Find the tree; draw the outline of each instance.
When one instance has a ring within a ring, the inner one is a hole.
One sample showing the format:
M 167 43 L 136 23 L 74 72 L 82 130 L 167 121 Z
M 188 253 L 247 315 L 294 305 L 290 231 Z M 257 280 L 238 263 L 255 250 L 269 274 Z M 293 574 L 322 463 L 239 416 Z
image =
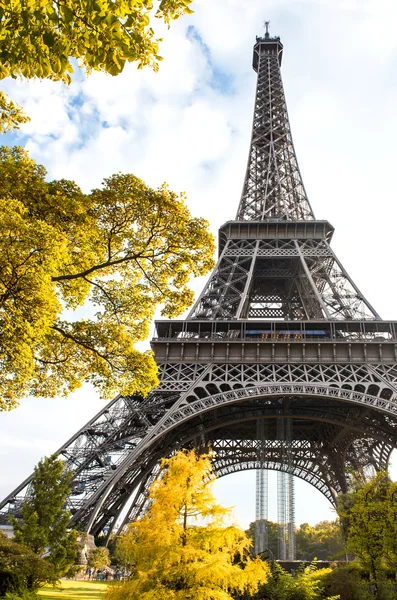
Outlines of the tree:
M 34 590 L 48 582 L 54 582 L 56 579 L 53 567 L 48 561 L 38 556 L 30 549 L 26 546 L 8 538 L 5 534 L 0 531 L 0 582 L 5 581 L 4 588 L 0 587 L 0 596 L 7 591 L 22 591 L 23 589 Z M 11 574 L 7 581 L 7 573 Z M 13 590 L 14 587 L 18 588 Z
M 126 62 L 137 62 L 139 68 L 149 65 L 157 71 L 159 59 L 158 48 L 160 39 L 156 39 L 150 24 L 152 15 L 163 21 L 169 26 L 171 22 L 185 13 L 191 13 L 189 6 L 192 0 L 124 0 L 116 3 L 111 0 L 66 0 L 62 2 L 55 0 L 42 0 L 38 2 L 24 2 L 20 0 L 11 3 L 5 0 L 0 0 L 0 21 L 2 34 L 0 38 L 0 80 L 6 77 L 47 78 L 70 83 L 73 70 L 71 59 L 75 59 L 89 71 L 96 70 L 115 75 L 121 73 Z M 18 113 L 11 122 L 2 108 L 0 99 L 0 133 L 11 125 L 26 121 L 26 117 Z M 12 104 L 3 93 L 2 98 L 6 104 Z
M 340 523 L 337 519 L 336 521 L 322 521 L 313 526 L 306 523 L 301 524 L 296 531 L 296 554 L 298 559 L 303 560 L 311 561 L 315 559 L 322 560 L 331 560 L 341 556 L 344 552 L 344 545 Z
M 268 548 L 274 557 L 278 557 L 278 553 L 279 531 L 280 527 L 278 523 L 270 521 L 266 521 L 268 541 Z M 249 528 L 246 532 L 247 536 L 250 538 L 253 548 L 255 543 L 255 521 L 250 523 Z
M 110 587 L 105 596 L 108 600 L 172 600 L 205 600 L 209 599 L 230 600 L 234 592 L 256 592 L 259 584 L 266 582 L 269 572 L 269 566 L 258 559 L 252 560 L 249 556 L 250 541 L 242 531 L 233 526 L 224 526 L 224 520 L 230 511 L 217 505 L 211 490 L 212 473 L 209 457 L 191 452 L 178 452 L 174 457 L 162 461 L 163 476 L 151 486 L 150 493 L 151 504 L 147 513 L 142 519 L 131 524 L 127 533 L 119 540 L 119 549 L 125 561 L 134 567 L 134 575 L 129 582 Z
M 213 265 L 213 239 L 205 220 L 191 216 L 185 204 L 183 194 L 178 196 L 165 185 L 154 191 L 133 175 L 115 175 L 105 180 L 102 188 L 85 195 L 74 182 L 63 180 L 46 183 L 44 166 L 37 165 L 22 148 L 0 149 L 0 229 L 0 362 L 2 373 L 0 384 L 0 407 L 11 410 L 24 395 L 52 397 L 73 391 L 84 381 L 91 382 L 106 399 L 117 392 L 147 394 L 157 383 L 157 367 L 151 352 L 139 352 L 133 344 L 148 337 L 150 323 L 159 304 L 164 316 L 174 317 L 191 305 L 193 293 L 188 286 L 190 275 L 204 275 Z M 64 308 L 68 312 L 61 318 Z
M 22 522 L 14 517 L 10 519 L 14 529 L 15 541 L 27 547 L 40 558 L 45 557 L 48 563 L 53 569 L 53 578 L 57 578 L 66 574 L 75 562 L 78 548 L 76 540 L 77 535 L 76 531 L 68 531 L 67 526 L 71 516 L 64 508 L 67 497 L 70 492 L 70 485 L 72 474 L 65 471 L 62 461 L 53 456 L 39 462 L 34 471 L 29 498 L 22 506 Z
M 322 521 L 313 526 L 306 523 L 301 524 L 295 531 L 296 539 L 296 554 L 298 560 L 313 561 L 314 559 L 321 560 L 329 560 L 337 557 L 344 553 L 344 543 L 340 524 L 337 519 L 336 521 Z M 267 521 L 268 544 L 268 548 L 276 558 L 278 555 L 279 524 L 271 521 Z M 253 544 L 255 539 L 255 522 L 252 522 L 246 533 L 251 539 Z
M 386 516 L 386 527 L 384 539 L 384 554 L 386 562 L 389 568 L 393 570 L 397 577 L 397 482 L 393 482 L 388 479 L 387 497 Z
M 358 483 L 355 489 L 339 497 L 337 509 L 343 525 L 345 534 L 347 551 L 355 555 L 369 572 L 371 582 L 375 587 L 377 595 L 385 576 L 384 567 L 386 562 L 396 573 L 397 561 L 397 544 L 396 540 L 397 528 L 397 483 L 392 483 L 389 478 L 387 472 L 379 472 L 376 476 L 363 483 Z
M 95 548 L 89 555 L 88 562 L 89 566 L 96 570 L 101 570 L 106 568 L 110 563 L 110 554 L 108 548 L 104 547 Z

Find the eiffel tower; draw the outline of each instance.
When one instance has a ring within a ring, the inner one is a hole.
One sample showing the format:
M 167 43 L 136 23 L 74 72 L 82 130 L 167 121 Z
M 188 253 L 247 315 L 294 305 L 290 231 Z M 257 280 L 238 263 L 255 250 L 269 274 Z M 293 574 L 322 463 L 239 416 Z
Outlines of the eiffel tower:
M 279 37 L 271 37 L 266 29 L 264 37 L 257 37 L 253 52 L 253 70 L 258 74 L 252 133 L 247 170 L 236 218 L 219 229 L 219 259 L 207 283 L 186 320 L 156 320 L 152 346 L 160 371 L 160 386 L 144 398 L 137 396 L 117 396 L 56 452 L 74 472 L 73 487 L 67 503 L 72 515 L 71 524 L 94 535 L 104 532 L 109 536 L 122 518 L 121 528 L 144 511 L 148 487 L 159 473 L 159 460 L 180 448 L 212 449 L 214 471 L 218 477 L 246 469 L 276 470 L 287 477 L 296 476 L 311 484 L 335 505 L 337 494 L 349 490 L 351 472 L 368 473 L 386 466 L 397 441 L 397 322 L 382 320 L 354 283 L 330 247 L 334 229 L 328 221 L 316 220 L 306 194 L 294 149 L 280 71 L 283 48 Z M 19 515 L 21 502 L 29 495 L 29 477 L 0 503 L 3 521 L 10 512 Z

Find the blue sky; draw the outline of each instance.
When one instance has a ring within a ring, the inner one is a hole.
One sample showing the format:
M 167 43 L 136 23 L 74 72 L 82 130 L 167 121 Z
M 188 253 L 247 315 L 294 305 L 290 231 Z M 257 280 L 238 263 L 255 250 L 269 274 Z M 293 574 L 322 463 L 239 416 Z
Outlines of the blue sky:
M 169 32 L 158 25 L 158 33 L 165 38 L 160 53 L 164 58 L 158 74 L 129 65 L 118 78 L 96 73 L 87 78 L 78 70 L 71 86 L 45 81 L 4 81 L 1 88 L 22 104 L 32 119 L 18 134 L 5 138 L 6 143 L 17 143 L 27 148 L 35 159 L 45 165 L 51 178 L 72 178 L 86 191 L 101 184 L 102 179 L 116 172 L 132 172 L 155 187 L 166 180 L 175 191 L 186 191 L 193 214 L 207 217 L 215 234 L 222 222 L 234 218 L 241 193 L 248 152 L 256 78 L 251 66 L 254 37 L 263 33 L 262 21 L 271 20 L 271 34 L 280 35 L 285 48 L 282 70 L 294 140 L 305 185 L 316 216 L 327 219 L 337 228 L 332 246 L 355 281 L 383 318 L 397 318 L 394 274 L 396 199 L 395 173 L 397 161 L 395 142 L 397 123 L 397 37 L 395 33 L 397 6 L 394 0 L 298 0 L 194 0 L 195 13 L 173 24 Z M 55 449 L 104 405 L 87 385 L 67 400 L 26 399 L 17 411 L 0 415 L 1 497 L 28 475 L 39 458 Z M 216 484 L 219 498 L 229 505 L 236 504 L 236 516 L 246 526 L 254 517 L 254 473 L 243 473 L 225 478 Z M 301 482 L 297 485 L 297 523 L 334 517 L 326 500 L 308 485 Z M 193 285 L 198 292 L 204 282 L 196 281 Z M 274 501 L 269 514 L 275 518 Z

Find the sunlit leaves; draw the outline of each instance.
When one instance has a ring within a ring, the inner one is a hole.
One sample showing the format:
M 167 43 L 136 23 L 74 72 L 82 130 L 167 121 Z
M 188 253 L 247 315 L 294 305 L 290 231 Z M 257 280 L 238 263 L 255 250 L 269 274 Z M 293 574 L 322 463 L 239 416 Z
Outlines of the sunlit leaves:
M 379 472 L 375 477 L 360 485 L 352 491 L 339 497 L 338 511 L 345 529 L 347 545 L 347 550 L 358 557 L 364 566 L 369 572 L 372 580 L 376 585 L 382 577 L 382 572 L 386 563 L 397 575 L 397 483 L 390 480 L 386 472 Z
M 79 387 L 83 381 L 91 382 L 105 398 L 117 393 L 148 393 L 157 382 L 157 368 L 151 352 L 138 352 L 135 343 L 146 339 L 156 308 L 161 305 L 164 315 L 175 316 L 187 308 L 193 299 L 188 284 L 191 275 L 203 275 L 211 268 L 214 245 L 205 220 L 191 217 L 183 199 L 165 186 L 153 191 L 133 175 L 116 175 L 106 180 L 102 188 L 85 196 L 74 182 L 64 180 L 46 183 L 44 168 L 37 164 L 21 149 L 1 148 L 0 153 L 0 222 L 2 233 L 0 240 L 0 365 L 2 372 L 0 383 L 0 405 L 3 409 L 12 408 L 23 395 L 50 396 L 69 393 Z
M 257 591 L 259 585 L 266 582 L 270 573 L 267 563 L 249 557 L 250 541 L 244 533 L 234 526 L 226 526 L 223 521 L 230 511 L 219 506 L 214 499 L 211 488 L 212 472 L 208 456 L 199 456 L 192 452 L 178 452 L 173 458 L 162 461 L 162 466 L 166 469 L 163 477 L 152 485 L 150 492 L 151 504 L 148 512 L 142 519 L 131 524 L 128 531 L 119 541 L 118 549 L 124 561 L 134 566 L 134 575 L 130 581 L 110 588 L 105 597 L 110 600 L 159 600 L 163 599 L 186 600 L 206 600 L 210 599 L 231 600 L 234 592 L 251 594 Z
M 19 129 L 20 125 L 29 121 L 29 117 L 25 115 L 22 109 L 8 98 L 4 93 L 0 91 L 0 134 L 8 131 L 12 129 Z
M 88 72 L 95 70 L 105 72 L 115 76 L 122 72 L 126 62 L 136 62 L 139 68 L 150 66 L 156 71 L 161 58 L 158 54 L 160 41 L 149 24 L 153 15 L 168 25 L 183 14 L 192 12 L 189 6 L 192 0 L 21 0 L 0 0 L 0 80 L 7 77 L 46 78 L 70 83 L 73 70 L 71 59 L 77 59 L 79 65 L 85 67 Z M 19 126 L 29 120 L 19 107 L 0 91 L 0 133 Z
M 191 0 L 164 0 L 158 2 L 151 0 L 62 0 L 17 0 L 11 3 L 7 0 L 0 0 L 0 78 L 15 76 L 47 78 L 69 82 L 73 70 L 70 58 L 76 58 L 87 68 L 107 72 L 115 76 L 123 70 L 125 62 L 137 62 L 139 67 L 149 65 L 156 69 L 158 65 L 158 46 L 159 42 L 150 26 L 150 20 L 153 15 L 169 24 L 183 14 L 192 12 L 189 7 Z
M 340 600 L 340 595 L 329 597 L 325 590 L 327 577 L 331 574 L 331 569 L 318 569 L 315 560 L 309 565 L 305 567 L 303 562 L 298 568 L 294 574 L 289 573 L 282 568 L 277 562 L 272 565 L 272 576 L 268 583 L 261 590 L 259 594 L 255 596 L 255 600 L 333 600 Z

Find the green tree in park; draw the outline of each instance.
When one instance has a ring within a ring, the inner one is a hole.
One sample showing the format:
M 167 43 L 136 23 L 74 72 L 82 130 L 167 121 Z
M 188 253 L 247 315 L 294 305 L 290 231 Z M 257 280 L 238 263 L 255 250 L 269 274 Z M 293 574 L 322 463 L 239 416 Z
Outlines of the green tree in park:
M 106 568 L 110 563 L 110 553 L 107 547 L 100 546 L 96 548 L 90 552 L 88 559 L 88 565 L 96 570 L 101 570 Z
M 344 553 L 344 544 L 341 526 L 339 520 L 333 521 L 322 521 L 313 526 L 306 523 L 301 524 L 296 531 L 296 551 L 297 559 L 311 561 L 315 559 L 322 560 L 330 560 L 341 557 Z
M 168 25 L 183 14 L 192 12 L 189 7 L 192 0 L 65 0 L 61 2 L 54 0 L 9 1 L 0 0 L 0 80 L 6 77 L 47 78 L 70 83 L 73 70 L 71 59 L 76 59 L 88 72 L 95 70 L 117 75 L 122 71 L 126 62 L 137 62 L 139 68 L 148 65 L 157 70 L 159 60 L 158 49 L 160 40 L 156 38 L 150 23 L 153 15 Z M 27 120 L 21 109 L 0 92 L 0 132 L 19 125 Z
M 277 558 L 278 552 L 279 528 L 279 524 L 271 521 L 266 522 L 267 526 L 268 548 L 273 556 Z M 250 523 L 249 527 L 246 531 L 247 536 L 250 538 L 251 542 L 252 548 L 254 548 L 255 540 L 255 521 Z
M 296 530 L 296 555 L 298 560 L 313 561 L 314 559 L 321 560 L 328 560 L 340 557 L 344 552 L 344 543 L 340 524 L 338 520 L 335 521 L 322 521 L 313 526 L 306 523 L 301 524 Z M 272 554 L 277 558 L 278 550 L 279 526 L 277 522 L 267 521 L 268 547 Z M 252 522 L 246 534 L 251 538 L 253 545 L 255 538 L 255 522 Z
M 258 585 L 267 581 L 269 574 L 269 566 L 258 559 L 251 559 L 249 553 L 250 541 L 244 532 L 233 526 L 226 526 L 224 522 L 230 511 L 217 504 L 211 491 L 212 474 L 209 456 L 197 455 L 192 451 L 178 453 L 170 459 L 162 460 L 163 476 L 151 486 L 150 493 L 151 506 L 142 519 L 131 524 L 126 534 L 121 537 L 118 547 L 123 559 L 134 568 L 134 575 L 130 581 L 110 587 L 104 597 L 108 600 L 231 600 L 234 593 L 253 593 L 258 589 Z
M 4 533 L 0 531 L 0 596 L 2 597 L 8 592 L 20 592 L 26 589 L 31 590 L 36 590 L 42 585 L 48 582 L 52 582 L 56 580 L 53 567 L 47 560 L 34 553 L 30 548 L 7 537 Z
M 65 502 L 70 490 L 71 474 L 65 471 L 62 461 L 53 456 L 44 459 L 35 467 L 29 497 L 22 506 L 22 520 L 11 517 L 16 542 L 25 546 L 40 558 L 44 558 L 52 569 L 52 576 L 48 578 L 55 580 L 69 572 L 76 559 L 78 548 L 76 540 L 78 534 L 74 531 L 69 531 L 67 526 L 70 518 L 69 512 L 64 509 Z
M 354 554 L 369 573 L 370 577 L 370 583 L 374 585 L 377 594 L 385 577 L 385 568 L 386 564 L 397 575 L 397 483 L 393 483 L 386 472 L 381 472 L 366 482 L 357 485 L 356 489 L 340 496 L 337 509 L 342 522 L 346 539 L 346 548 L 348 552 Z
M 150 351 L 142 352 L 135 349 L 135 343 L 146 339 L 155 310 L 161 305 L 163 316 L 175 317 L 192 303 L 193 293 L 187 285 L 191 276 L 205 275 L 213 264 L 214 243 L 205 220 L 191 217 L 183 195 L 177 195 L 165 185 L 154 191 L 134 176 L 118 174 L 104 180 L 103 187 L 85 195 L 74 182 L 65 180 L 46 182 L 44 167 L 35 163 L 23 149 L 2 147 L 0 151 L 0 317 L 0 409 L 12 409 L 24 395 L 51 397 L 72 392 L 85 381 L 91 382 L 105 399 L 117 392 L 146 394 L 157 382 L 157 367 Z

